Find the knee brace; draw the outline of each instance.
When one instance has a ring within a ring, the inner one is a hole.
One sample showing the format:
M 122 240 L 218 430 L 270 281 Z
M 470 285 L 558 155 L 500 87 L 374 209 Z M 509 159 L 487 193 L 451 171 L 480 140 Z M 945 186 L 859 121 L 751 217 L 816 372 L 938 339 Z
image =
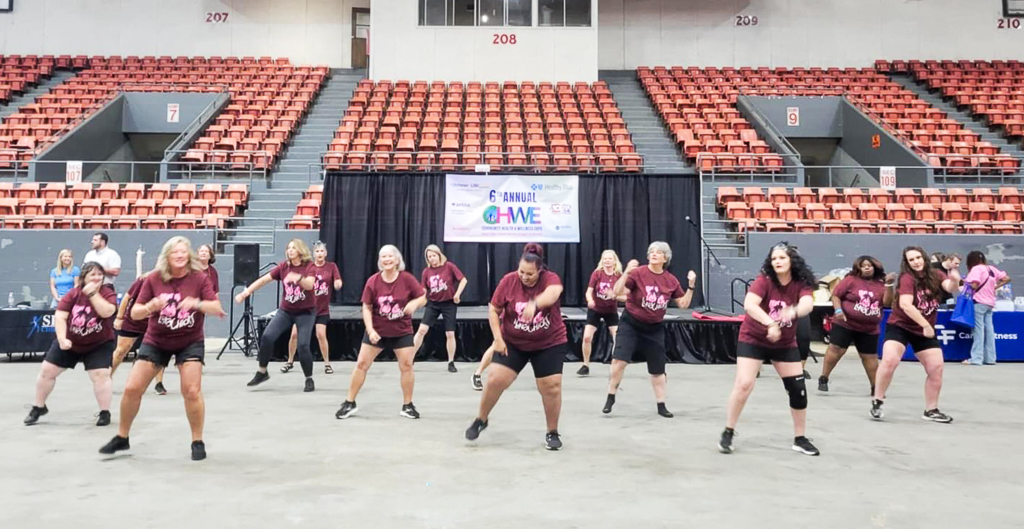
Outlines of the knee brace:
M 808 399 L 806 394 L 805 379 L 803 375 L 797 375 L 799 376 L 783 377 L 782 380 L 785 388 L 789 395 L 789 402 L 792 409 L 802 410 L 807 408 Z

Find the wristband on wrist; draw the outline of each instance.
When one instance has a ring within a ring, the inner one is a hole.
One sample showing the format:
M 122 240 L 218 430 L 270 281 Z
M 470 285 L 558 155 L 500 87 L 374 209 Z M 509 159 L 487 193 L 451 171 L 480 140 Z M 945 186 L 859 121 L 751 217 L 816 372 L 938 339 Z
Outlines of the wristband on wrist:
M 836 308 L 834 312 L 835 315 L 838 315 L 843 314 L 843 310 L 840 308 Z

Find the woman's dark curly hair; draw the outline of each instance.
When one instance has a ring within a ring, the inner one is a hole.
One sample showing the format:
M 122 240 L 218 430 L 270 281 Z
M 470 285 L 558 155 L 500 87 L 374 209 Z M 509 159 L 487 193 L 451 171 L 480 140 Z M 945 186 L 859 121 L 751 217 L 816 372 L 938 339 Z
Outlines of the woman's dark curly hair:
M 928 255 L 921 247 L 915 246 L 909 246 L 904 248 L 901 254 L 900 273 L 909 275 L 914 278 L 916 290 L 925 291 L 932 300 L 942 301 L 946 295 L 942 286 L 942 281 L 938 274 L 938 270 L 930 266 L 927 260 Z M 921 272 L 916 272 L 911 268 L 907 259 L 907 253 L 911 251 L 918 251 L 925 261 L 925 265 Z
M 789 245 L 787 241 L 783 241 L 771 248 L 761 267 L 761 273 L 767 277 L 777 286 L 781 287 L 778 277 L 771 263 L 772 253 L 776 250 L 784 250 L 789 257 L 791 262 L 791 272 L 792 280 L 801 283 L 806 284 L 809 288 L 814 289 L 818 286 L 813 272 L 799 253 L 797 247 Z
M 873 276 L 867 279 L 874 281 L 884 282 L 886 275 L 883 264 L 875 257 L 867 255 L 863 255 L 855 259 L 853 264 L 851 273 L 856 277 L 862 277 L 860 274 L 860 268 L 864 261 L 867 261 L 872 264 L 874 271 Z

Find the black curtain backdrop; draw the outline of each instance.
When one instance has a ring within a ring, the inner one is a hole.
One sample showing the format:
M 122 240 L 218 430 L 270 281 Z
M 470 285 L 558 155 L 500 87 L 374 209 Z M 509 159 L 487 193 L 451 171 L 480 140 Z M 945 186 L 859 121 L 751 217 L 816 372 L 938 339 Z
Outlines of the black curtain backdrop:
M 462 270 L 469 281 L 462 300 L 463 305 L 485 305 L 502 275 L 517 268 L 523 244 L 503 243 L 447 243 L 443 242 L 445 201 L 445 174 L 367 174 L 363 175 L 329 175 L 326 180 L 321 210 L 320 238 L 328 244 L 329 259 L 337 263 L 345 281 L 339 301 L 345 304 L 357 304 L 367 278 L 377 271 L 377 254 L 381 246 L 394 243 L 403 254 L 408 270 L 418 278 L 425 264 L 422 252 L 428 244 L 438 244 L 450 260 Z M 562 300 L 563 306 L 584 306 L 587 283 L 604 248 L 617 251 L 624 265 L 632 258 L 645 262 L 647 244 L 658 239 L 668 242 L 673 249 L 673 259 L 669 269 L 685 287 L 688 269 L 700 273 L 700 243 L 696 231 L 684 218 L 700 219 L 699 179 L 695 176 L 659 175 L 581 175 L 579 193 L 581 240 L 579 244 L 545 244 L 545 258 L 549 267 L 561 277 L 565 288 Z M 703 305 L 699 278 L 691 307 Z

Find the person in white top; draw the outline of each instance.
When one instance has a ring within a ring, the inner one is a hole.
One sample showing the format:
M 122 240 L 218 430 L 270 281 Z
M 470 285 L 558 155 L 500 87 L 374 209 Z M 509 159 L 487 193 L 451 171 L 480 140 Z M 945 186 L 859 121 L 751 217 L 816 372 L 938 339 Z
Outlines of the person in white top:
M 108 284 L 113 285 L 116 277 L 119 276 L 121 269 L 121 259 L 118 253 L 107 246 L 108 241 L 108 237 L 105 233 L 99 232 L 93 235 L 92 240 L 92 249 L 85 256 L 83 263 L 96 262 L 102 266 L 105 272 L 104 280 L 104 284 Z

